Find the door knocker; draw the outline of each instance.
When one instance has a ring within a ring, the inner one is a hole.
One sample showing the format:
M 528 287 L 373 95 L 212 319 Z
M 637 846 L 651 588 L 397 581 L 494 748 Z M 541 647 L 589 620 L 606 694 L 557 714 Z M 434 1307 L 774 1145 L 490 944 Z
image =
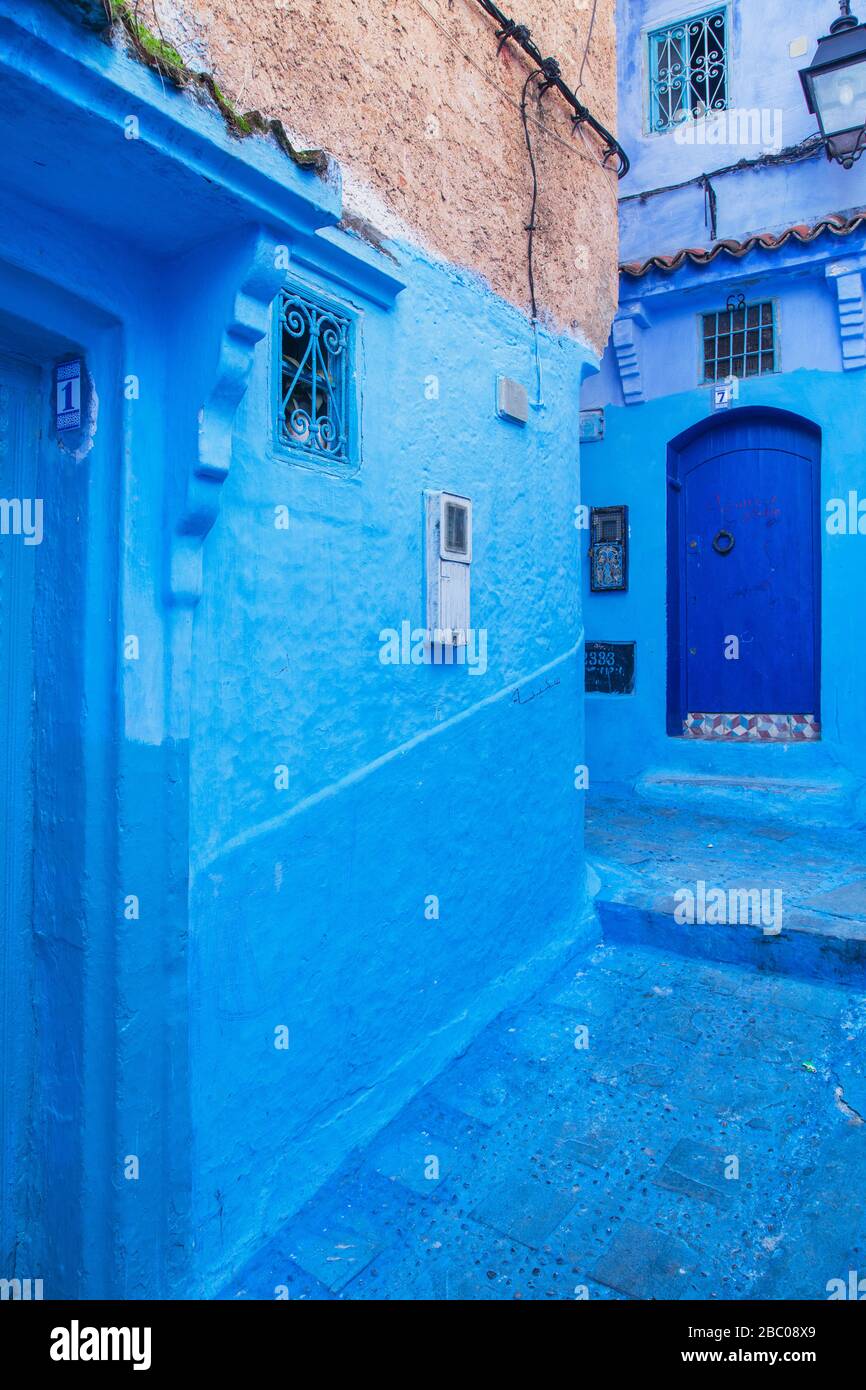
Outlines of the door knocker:
M 720 530 L 715 537 L 713 541 L 713 549 L 720 555 L 724 556 L 730 554 L 734 547 L 735 543 L 735 538 L 728 530 Z

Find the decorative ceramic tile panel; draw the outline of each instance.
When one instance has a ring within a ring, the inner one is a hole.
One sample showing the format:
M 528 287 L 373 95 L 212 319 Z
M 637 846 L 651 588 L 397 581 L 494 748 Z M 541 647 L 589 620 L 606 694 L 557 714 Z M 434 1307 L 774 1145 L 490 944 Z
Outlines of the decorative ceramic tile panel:
M 781 742 L 818 740 L 821 735 L 820 722 L 814 714 L 689 713 L 683 722 L 683 735 L 688 738 L 721 739 L 732 741 L 772 741 Z
M 591 579 L 591 586 L 593 591 L 621 590 L 625 587 L 623 567 L 623 545 L 619 542 L 611 542 L 593 547 Z
M 592 507 L 590 517 L 590 575 L 592 592 L 625 591 L 628 587 L 628 507 L 623 505 Z

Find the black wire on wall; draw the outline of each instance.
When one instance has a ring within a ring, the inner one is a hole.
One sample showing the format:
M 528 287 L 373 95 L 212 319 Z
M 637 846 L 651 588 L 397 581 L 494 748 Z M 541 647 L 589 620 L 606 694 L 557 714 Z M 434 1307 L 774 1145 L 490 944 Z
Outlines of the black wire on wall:
M 538 321 L 534 263 L 534 238 L 537 228 L 538 170 L 530 132 L 527 104 L 531 85 L 537 81 L 539 98 L 552 88 L 558 90 L 572 108 L 575 130 L 586 124 L 604 141 L 603 168 L 614 158 L 617 162 L 616 172 L 619 178 L 623 178 L 631 166 L 628 158 L 618 141 L 591 113 L 562 79 L 560 65 L 554 57 L 544 57 L 533 41 L 528 27 L 518 23 L 504 14 L 492 0 L 477 0 L 483 10 L 497 22 L 498 51 L 511 40 L 536 64 L 525 79 L 521 95 L 520 110 L 532 181 L 531 215 L 525 229 L 527 233 L 527 266 L 532 322 L 535 333 L 535 353 L 537 388 L 535 406 L 543 406 L 541 374 L 537 330 Z M 596 14 L 597 0 L 595 0 L 581 64 L 579 81 L 581 85 Z
M 712 180 L 749 170 L 755 170 L 777 165 L 793 164 L 819 156 L 825 149 L 827 143 L 821 134 L 815 133 L 797 144 L 785 148 L 777 153 L 767 152 L 754 158 L 743 158 L 735 163 L 695 175 L 675 183 L 624 196 L 620 200 L 622 204 L 636 201 L 642 204 L 649 199 L 693 186 L 702 188 L 705 196 L 705 221 L 712 240 L 716 240 L 718 229 L 718 198 Z
M 705 180 L 718 178 L 750 169 L 757 169 L 778 165 L 792 164 L 815 157 L 824 152 L 826 141 L 822 135 L 815 133 L 797 144 L 785 148 L 777 153 L 767 152 L 753 158 L 744 158 L 732 164 L 690 177 L 675 183 L 626 195 L 621 198 L 621 202 L 642 201 L 670 192 L 701 184 Z
M 527 107 L 528 92 L 532 82 L 542 76 L 541 69 L 533 69 L 525 80 L 521 96 L 520 109 L 525 141 L 529 158 L 532 180 L 532 195 L 529 221 L 526 226 L 527 238 L 528 279 L 531 307 L 532 322 L 537 321 L 537 309 L 534 270 L 534 235 L 536 228 L 536 215 L 538 195 L 538 178 L 536 161 L 530 134 Z
M 529 28 L 506 16 L 492 0 L 477 0 L 484 11 L 494 19 L 498 27 L 496 35 L 500 49 L 507 42 L 513 42 L 532 59 L 543 79 L 539 89 L 540 95 L 552 88 L 556 89 L 571 107 L 574 113 L 572 119 L 576 127 L 586 125 L 596 133 L 604 143 L 603 167 L 609 167 L 611 160 L 616 160 L 616 173 L 621 179 L 629 172 L 630 162 L 624 150 L 612 133 L 596 118 L 562 79 L 560 65 L 555 57 L 544 57 L 532 39 Z

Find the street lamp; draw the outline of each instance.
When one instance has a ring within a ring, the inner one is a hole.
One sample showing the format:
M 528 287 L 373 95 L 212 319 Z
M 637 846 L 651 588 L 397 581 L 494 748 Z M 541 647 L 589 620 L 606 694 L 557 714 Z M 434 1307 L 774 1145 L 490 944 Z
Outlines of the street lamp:
M 821 38 L 810 66 L 799 72 L 810 112 L 816 115 L 824 138 L 828 158 L 837 160 L 845 169 L 850 168 L 866 149 L 866 26 L 851 14 L 850 0 L 840 0 L 841 16 L 831 26 L 830 33 Z

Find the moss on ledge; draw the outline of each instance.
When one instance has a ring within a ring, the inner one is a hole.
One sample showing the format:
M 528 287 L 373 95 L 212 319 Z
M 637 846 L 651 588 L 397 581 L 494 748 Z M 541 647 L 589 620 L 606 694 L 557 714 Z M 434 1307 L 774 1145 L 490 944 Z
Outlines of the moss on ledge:
M 256 134 L 273 136 L 282 151 L 300 166 L 324 174 L 328 161 L 323 150 L 299 150 L 291 143 L 280 120 L 263 116 L 257 111 L 240 112 L 220 89 L 212 75 L 193 71 L 174 47 L 147 27 L 136 14 L 136 6 L 128 0 L 104 0 L 108 25 L 112 33 L 121 29 L 129 45 L 142 62 L 178 88 L 196 90 L 210 99 L 219 110 L 230 132 L 241 139 Z

